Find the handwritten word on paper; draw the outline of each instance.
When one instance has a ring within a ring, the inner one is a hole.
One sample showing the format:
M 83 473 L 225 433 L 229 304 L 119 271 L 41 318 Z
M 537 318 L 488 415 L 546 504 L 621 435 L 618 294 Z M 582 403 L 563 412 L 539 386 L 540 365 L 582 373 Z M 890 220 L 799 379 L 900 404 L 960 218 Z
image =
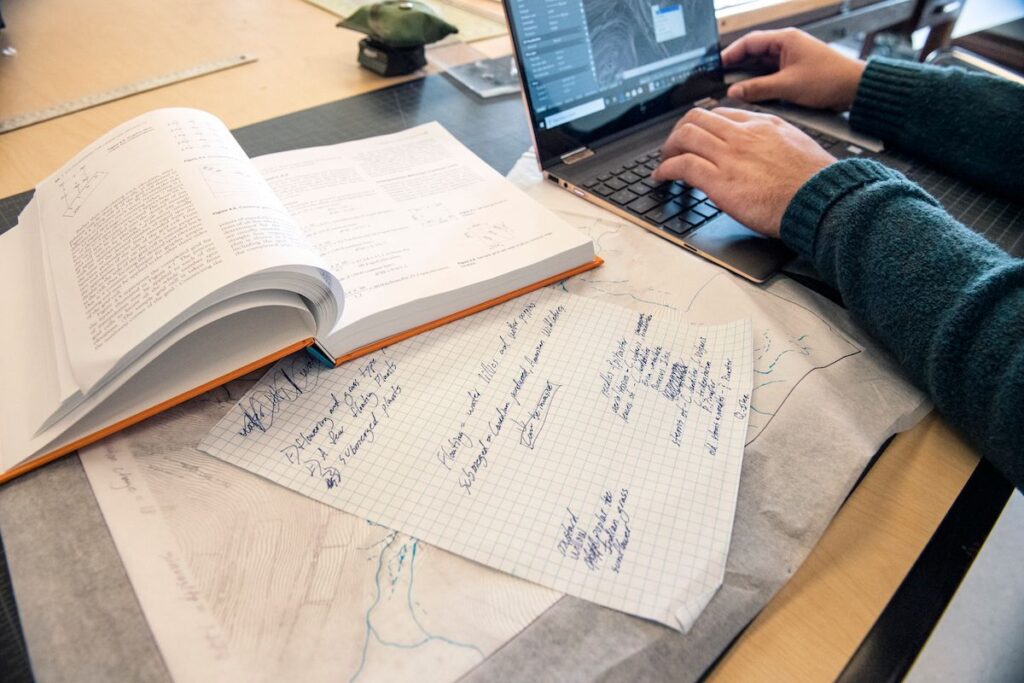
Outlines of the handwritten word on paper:
M 695 428 L 707 453 L 713 456 L 718 452 L 725 407 L 734 392 L 733 360 L 726 356 L 719 365 L 708 353 L 708 340 L 706 336 L 697 336 L 689 350 L 684 349 L 681 355 L 659 344 L 650 344 L 645 339 L 651 315 L 638 314 L 631 338 L 621 337 L 615 341 L 600 373 L 601 393 L 612 413 L 624 422 L 629 423 L 638 392 L 646 391 L 676 406 L 676 416 L 667 435 L 676 447 L 682 448 L 685 440 Z M 750 399 L 750 388 L 737 398 L 733 419 L 745 419 Z M 702 427 L 695 427 L 690 414 L 695 410 L 707 416 L 710 422 Z
M 678 627 L 680 604 L 695 613 L 721 580 L 730 537 L 752 385 L 752 345 L 748 321 L 713 327 L 689 324 L 675 315 L 627 310 L 549 289 L 517 300 L 329 371 L 296 356 L 272 369 L 203 442 L 201 449 L 319 500 L 488 565 L 577 596 Z
M 602 493 L 595 512 L 591 515 L 592 519 L 581 522 L 580 517 L 568 507 L 566 508 L 567 518 L 562 524 L 562 532 L 557 547 L 562 556 L 582 561 L 589 570 L 598 571 L 606 561 L 610 564 L 610 570 L 619 574 L 630 538 L 630 518 L 625 508 L 629 494 L 628 489 L 621 489 L 617 495 L 608 490 Z

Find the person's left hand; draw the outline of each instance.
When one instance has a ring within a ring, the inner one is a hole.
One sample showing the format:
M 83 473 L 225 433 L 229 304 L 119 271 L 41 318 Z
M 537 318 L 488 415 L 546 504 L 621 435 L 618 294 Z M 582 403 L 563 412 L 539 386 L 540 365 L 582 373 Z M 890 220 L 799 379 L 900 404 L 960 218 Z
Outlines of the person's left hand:
M 722 107 L 712 110 L 694 108 L 681 118 L 662 147 L 662 162 L 652 175 L 656 181 L 678 180 L 701 189 L 724 211 L 752 229 L 772 237 L 778 237 L 782 217 L 795 194 L 813 175 L 837 160 L 813 140 L 795 127 L 775 116 Z

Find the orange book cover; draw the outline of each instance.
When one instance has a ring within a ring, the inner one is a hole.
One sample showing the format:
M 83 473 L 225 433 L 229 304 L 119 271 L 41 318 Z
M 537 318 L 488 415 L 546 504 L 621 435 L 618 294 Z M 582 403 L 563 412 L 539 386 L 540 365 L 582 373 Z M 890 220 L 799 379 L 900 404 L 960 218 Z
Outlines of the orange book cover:
M 0 474 L 0 485 L 7 482 L 77 450 L 149 418 L 206 392 L 272 363 L 304 348 L 316 349 L 316 340 L 309 338 L 291 345 L 279 351 L 249 363 L 238 369 L 209 381 L 193 389 L 141 410 L 137 413 L 66 445 L 16 466 Z M 351 351 L 338 358 L 328 359 L 336 366 L 465 317 L 600 266 L 604 261 L 596 256 L 593 261 L 466 309 Z M 314 354 L 322 359 L 326 354 L 320 349 Z

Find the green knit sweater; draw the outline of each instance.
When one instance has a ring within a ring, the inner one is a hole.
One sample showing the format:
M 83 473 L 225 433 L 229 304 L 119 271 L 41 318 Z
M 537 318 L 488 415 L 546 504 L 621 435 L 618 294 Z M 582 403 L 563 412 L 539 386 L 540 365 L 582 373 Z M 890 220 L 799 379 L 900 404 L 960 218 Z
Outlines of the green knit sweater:
M 781 237 L 790 247 L 813 261 L 820 275 L 840 292 L 850 311 L 891 351 L 919 386 L 928 392 L 940 413 L 1017 486 L 1024 490 L 1024 260 L 1014 258 L 954 220 L 937 201 L 899 173 L 871 160 L 844 160 L 819 172 L 798 191 L 782 220 Z M 1024 89 L 1004 80 L 962 71 L 880 59 L 870 61 L 860 83 L 850 124 L 953 174 L 985 186 L 1016 201 L 1024 201 Z

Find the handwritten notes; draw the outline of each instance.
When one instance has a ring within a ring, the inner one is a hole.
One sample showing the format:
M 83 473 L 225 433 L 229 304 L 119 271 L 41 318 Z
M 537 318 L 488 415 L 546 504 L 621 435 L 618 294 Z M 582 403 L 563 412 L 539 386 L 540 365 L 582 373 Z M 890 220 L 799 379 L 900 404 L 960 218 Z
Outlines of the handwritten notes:
M 732 526 L 752 384 L 752 339 L 748 320 L 714 327 L 689 324 L 675 314 L 636 312 L 548 289 L 416 338 L 334 370 L 325 370 L 304 356 L 294 356 L 274 367 L 212 431 L 199 448 L 308 496 L 528 580 L 686 631 L 722 581 Z

